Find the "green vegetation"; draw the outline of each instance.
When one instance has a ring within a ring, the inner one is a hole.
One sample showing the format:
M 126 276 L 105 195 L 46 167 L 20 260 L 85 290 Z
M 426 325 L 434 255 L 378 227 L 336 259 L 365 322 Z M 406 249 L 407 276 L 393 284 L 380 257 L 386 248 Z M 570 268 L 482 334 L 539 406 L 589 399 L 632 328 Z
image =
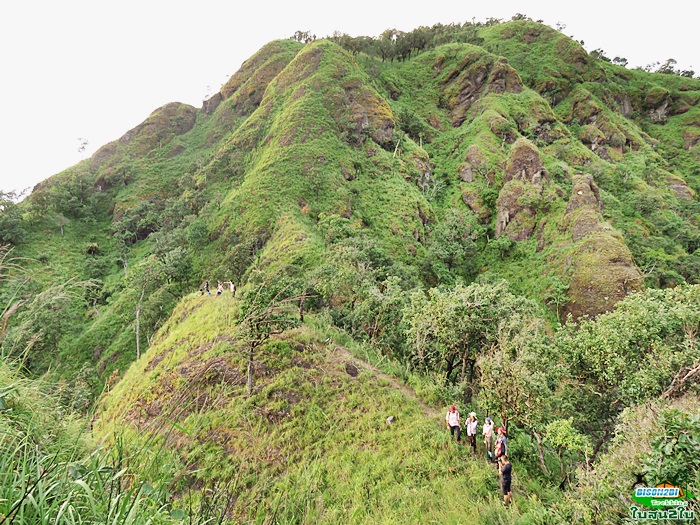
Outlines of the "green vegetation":
M 553 29 L 519 14 L 513 21 L 422 27 L 408 33 L 388 29 L 377 38 L 338 35 L 318 40 L 306 31 L 262 47 L 200 110 L 177 102 L 158 108 L 140 125 L 90 158 L 38 185 L 24 202 L 5 194 L 0 197 L 1 309 L 0 421 L 5 437 L 0 474 L 9 480 L 0 501 L 0 520 L 21 519 L 50 523 L 139 522 L 253 523 L 616 523 L 629 518 L 632 483 L 676 483 L 698 495 L 696 402 L 700 372 L 700 251 L 700 81 L 666 63 L 657 71 L 629 70 Z M 515 491 L 514 508 L 502 509 L 494 467 L 451 442 L 442 422 L 447 404 L 489 415 L 508 430 Z M 236 292 L 216 295 L 217 281 L 236 283 Z M 83 429 L 85 416 L 93 420 L 96 445 Z

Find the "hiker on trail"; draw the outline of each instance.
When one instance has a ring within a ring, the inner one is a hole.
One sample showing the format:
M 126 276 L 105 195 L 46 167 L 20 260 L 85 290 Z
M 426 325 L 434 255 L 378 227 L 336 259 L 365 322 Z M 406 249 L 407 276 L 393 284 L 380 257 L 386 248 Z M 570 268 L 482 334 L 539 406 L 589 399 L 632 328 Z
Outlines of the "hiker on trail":
M 221 281 L 217 281 L 217 296 L 221 295 L 223 292 L 223 285 Z
M 494 429 L 494 424 L 490 417 L 486 417 L 485 422 L 483 426 L 482 433 L 484 437 L 485 449 L 489 459 L 493 459 L 493 451 Z
M 457 443 L 461 443 L 461 427 L 459 417 L 459 413 L 456 409 L 455 405 L 451 405 L 446 415 L 446 424 L 450 431 L 452 436 L 456 435 Z
M 506 431 L 504 427 L 500 427 L 496 428 L 497 436 L 496 442 L 494 448 L 494 456 L 497 460 L 507 454 L 507 442 Z
M 512 466 L 506 455 L 500 457 L 499 464 L 499 469 L 500 479 L 503 496 L 503 503 L 504 507 L 508 507 L 512 500 L 511 484 L 512 476 Z
M 235 297 L 235 293 L 236 289 L 234 282 L 231 280 L 228 282 L 232 297 Z
M 203 296 L 206 292 L 207 295 L 211 295 L 210 289 L 209 286 L 209 282 L 207 279 L 204 284 L 204 288 L 203 289 L 202 294 Z
M 475 412 L 470 412 L 469 417 L 466 423 L 466 426 L 468 442 L 472 449 L 472 453 L 475 454 L 476 452 L 476 436 L 478 428 L 478 422 Z

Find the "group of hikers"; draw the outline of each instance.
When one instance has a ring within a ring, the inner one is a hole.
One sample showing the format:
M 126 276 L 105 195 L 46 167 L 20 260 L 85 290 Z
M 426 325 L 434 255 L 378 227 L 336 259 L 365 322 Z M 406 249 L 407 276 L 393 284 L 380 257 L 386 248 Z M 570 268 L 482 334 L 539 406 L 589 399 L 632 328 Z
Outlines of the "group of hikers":
M 505 428 L 501 426 L 496 427 L 490 417 L 486 417 L 481 432 L 484 442 L 486 455 L 489 461 L 497 463 L 503 497 L 503 506 L 508 507 L 512 501 L 511 482 L 512 466 L 507 457 L 508 442 Z M 457 444 L 461 444 L 462 426 L 460 415 L 455 405 L 450 405 L 445 420 L 452 437 L 456 437 Z M 472 448 L 472 453 L 476 454 L 477 448 L 478 421 L 475 412 L 470 412 L 465 424 L 468 445 Z
M 217 289 L 216 294 L 217 296 L 222 295 L 224 290 L 224 286 L 228 286 L 232 297 L 235 297 L 236 288 L 235 283 L 231 280 L 224 282 L 217 280 Z M 200 289 L 202 295 L 211 295 L 210 284 L 208 279 L 202 285 Z

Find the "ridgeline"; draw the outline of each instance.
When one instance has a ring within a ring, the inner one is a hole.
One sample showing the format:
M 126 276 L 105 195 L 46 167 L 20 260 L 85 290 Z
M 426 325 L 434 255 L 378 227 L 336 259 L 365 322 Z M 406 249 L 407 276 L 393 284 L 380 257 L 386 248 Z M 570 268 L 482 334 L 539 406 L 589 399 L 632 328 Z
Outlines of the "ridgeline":
M 377 38 L 338 35 L 320 40 L 299 31 L 293 39 L 269 42 L 199 108 L 175 102 L 157 109 L 144 122 L 88 159 L 38 184 L 24 202 L 5 202 L 0 220 L 3 304 L 0 422 L 8 438 L 1 472 L 9 481 L 0 497 L 0 523 L 78 523 L 78 519 L 130 523 L 575 523 L 618 523 L 631 517 L 632 487 L 670 482 L 692 495 L 700 492 L 698 379 L 700 375 L 700 81 L 691 72 L 630 70 L 541 23 L 525 19 L 422 28 L 406 33 L 387 31 Z M 443 419 L 450 403 L 483 419 L 487 414 L 508 430 L 514 501 L 504 509 L 495 466 L 486 461 L 480 438 L 477 455 L 451 441 Z

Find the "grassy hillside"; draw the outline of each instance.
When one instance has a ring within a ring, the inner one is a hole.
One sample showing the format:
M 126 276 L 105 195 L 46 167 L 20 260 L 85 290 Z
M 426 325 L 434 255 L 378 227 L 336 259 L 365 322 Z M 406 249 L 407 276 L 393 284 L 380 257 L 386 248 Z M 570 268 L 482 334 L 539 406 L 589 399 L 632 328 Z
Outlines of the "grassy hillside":
M 394 523 L 436 520 L 442 523 L 503 523 L 534 519 L 542 510 L 537 498 L 552 496 L 538 486 L 520 486 L 516 508 L 502 509 L 495 467 L 454 442 L 444 427 L 444 412 L 424 403 L 405 385 L 352 355 L 362 347 L 345 348 L 331 337 L 336 331 L 312 319 L 308 324 L 275 337 L 256 350 L 253 395 L 247 396 L 245 370 L 248 351 L 234 322 L 239 304 L 226 297 L 193 296 L 183 299 L 147 356 L 137 363 L 106 398 L 99 421 L 99 435 L 109 432 L 128 442 L 155 434 L 171 451 L 176 468 L 176 495 L 194 497 L 193 489 L 224 504 L 226 517 L 237 522 L 282 523 Z M 395 423 L 387 424 L 387 417 L 394 416 Z
M 164 491 L 201 518 L 245 522 L 360 522 L 549 523 L 572 519 L 614 521 L 627 511 L 583 515 L 557 490 L 598 492 L 588 473 L 614 457 L 615 427 L 653 400 L 663 411 L 698 393 L 697 286 L 700 282 L 700 108 L 700 79 L 628 69 L 585 51 L 579 43 L 540 23 L 519 17 L 511 22 L 424 27 L 408 33 L 388 31 L 376 38 L 335 35 L 329 39 L 271 42 L 253 55 L 201 109 L 174 102 L 157 109 L 142 123 L 83 162 L 39 184 L 24 202 L 2 206 L 0 240 L 13 244 L 2 273 L 2 357 L 18 359 L 28 374 L 54 382 L 64 409 L 87 413 L 99 400 L 98 432 L 125 449 L 159 451 L 150 466 Z M 494 469 L 450 443 L 442 422 L 444 407 L 454 402 L 496 416 L 511 431 L 518 497 L 506 514 L 500 506 Z M 200 294 L 205 281 L 236 284 L 236 297 Z M 644 464 L 659 448 L 638 434 L 645 447 L 633 460 Z M 668 417 L 668 428 L 693 424 Z M 684 483 L 696 490 L 696 469 Z M 658 481 L 650 469 L 645 481 Z

